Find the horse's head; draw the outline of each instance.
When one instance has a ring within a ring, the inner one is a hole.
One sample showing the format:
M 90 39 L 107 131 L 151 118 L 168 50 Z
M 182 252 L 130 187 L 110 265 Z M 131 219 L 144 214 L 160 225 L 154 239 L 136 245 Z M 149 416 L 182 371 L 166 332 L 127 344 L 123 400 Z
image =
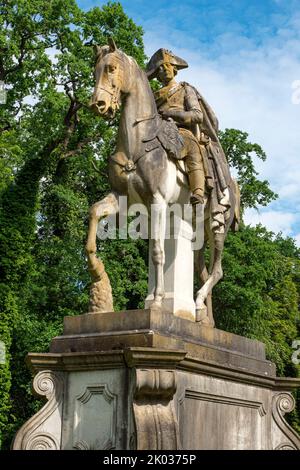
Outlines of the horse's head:
M 102 47 L 98 46 L 95 46 L 96 57 L 95 74 L 95 78 L 96 82 L 90 105 L 91 109 L 98 115 L 105 117 L 112 118 L 120 106 L 121 96 L 121 92 L 126 92 L 124 85 L 125 54 L 118 50 L 113 40 L 110 40 L 108 45 Z

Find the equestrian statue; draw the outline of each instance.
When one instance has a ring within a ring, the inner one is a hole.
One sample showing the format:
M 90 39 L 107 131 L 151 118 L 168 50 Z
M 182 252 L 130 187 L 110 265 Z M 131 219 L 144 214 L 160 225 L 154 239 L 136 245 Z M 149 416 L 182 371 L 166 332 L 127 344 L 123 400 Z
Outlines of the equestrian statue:
M 91 312 L 113 311 L 110 283 L 101 260 L 96 255 L 97 226 L 101 218 L 119 213 L 119 196 L 127 196 L 129 205 L 138 202 L 143 204 L 151 215 L 152 257 L 155 273 L 155 287 L 151 309 L 162 310 L 164 295 L 164 270 L 165 254 L 164 247 L 167 207 L 177 202 L 189 190 L 186 204 L 191 204 L 194 211 L 200 204 L 204 209 L 204 222 L 197 230 L 204 230 L 203 245 L 195 253 L 195 265 L 200 277 L 200 288 L 196 294 L 196 320 L 205 325 L 214 326 L 212 307 L 212 289 L 222 277 L 222 256 L 225 239 L 229 229 L 237 230 L 239 221 L 239 192 L 237 184 L 230 174 L 229 167 L 218 137 L 218 121 L 213 111 L 200 93 L 192 86 L 185 82 L 176 83 L 175 78 L 178 71 L 189 66 L 184 60 L 165 49 L 159 49 L 151 58 L 144 72 L 134 59 L 118 49 L 111 38 L 108 45 L 96 47 L 95 86 L 90 106 L 96 114 L 105 118 L 113 118 L 117 110 L 121 108 L 121 114 L 115 153 L 109 157 L 108 169 L 111 192 L 103 199 L 92 206 L 89 215 L 89 228 L 86 249 L 93 282 L 91 294 Z M 153 93 L 148 80 L 157 79 L 163 86 Z M 210 251 L 210 266 L 206 267 L 204 255 L 207 243 Z

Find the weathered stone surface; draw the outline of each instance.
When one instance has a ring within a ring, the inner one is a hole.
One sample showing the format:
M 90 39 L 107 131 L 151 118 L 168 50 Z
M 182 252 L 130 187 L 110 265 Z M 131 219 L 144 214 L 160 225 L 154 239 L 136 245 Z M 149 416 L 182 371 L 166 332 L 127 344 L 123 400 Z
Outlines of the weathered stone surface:
M 69 317 L 65 319 L 65 336 L 53 339 L 50 353 L 31 353 L 28 357 L 28 364 L 35 375 L 34 386 L 36 393 L 47 398 L 47 404 L 19 430 L 14 441 L 14 449 L 221 449 L 300 449 L 300 438 L 284 419 L 284 414 L 293 410 L 294 402 L 290 391 L 300 386 L 300 379 L 280 378 L 276 377 L 274 365 L 265 360 L 264 348 L 261 343 L 193 323 L 167 314 L 160 316 L 155 312 L 145 310 L 107 314 L 90 314 L 79 317 Z M 143 337 L 149 342 L 150 346 L 135 345 Z M 122 348 L 116 349 L 122 337 L 128 343 Z
M 114 313 L 88 314 L 76 317 L 65 317 L 63 336 L 54 338 L 51 344 L 50 352 L 67 352 L 100 351 L 133 347 L 151 347 L 178 350 L 185 350 L 191 356 L 207 362 L 216 362 L 225 366 L 254 371 L 266 375 L 275 375 L 275 365 L 265 359 L 265 352 L 263 343 L 192 322 L 167 313 L 161 314 L 157 311 L 145 310 L 130 311 Z
M 24 424 L 15 437 L 13 445 L 13 449 L 28 450 L 57 450 L 61 449 L 62 443 L 61 439 L 62 435 L 61 417 L 65 403 L 65 374 L 59 371 L 54 371 L 46 369 L 38 373 L 35 377 L 33 383 L 33 388 L 36 395 L 47 399 L 47 403 L 40 411 Z
M 165 252 L 164 275 L 164 282 L 165 294 L 162 303 L 162 307 L 163 311 L 174 314 L 179 317 L 194 321 L 196 317 L 195 312 L 195 303 L 193 298 L 194 276 L 194 263 L 193 234 L 192 221 L 185 220 L 175 215 L 170 219 L 170 228 L 167 223 L 164 245 Z M 154 299 L 155 281 L 155 267 L 151 257 L 153 241 L 149 240 L 149 263 L 148 286 L 148 295 L 145 302 L 145 309 L 150 308 Z M 182 189 L 183 197 L 187 200 L 189 196 Z M 176 237 L 168 235 L 176 233 Z M 178 201 L 183 205 L 185 201 Z
M 200 324 L 184 319 L 175 317 L 165 312 L 153 311 L 149 310 L 135 310 L 108 313 L 90 314 L 66 317 L 64 319 L 64 336 L 80 334 L 111 333 L 120 332 L 149 330 L 163 333 L 186 340 L 193 340 L 203 344 L 226 349 L 242 353 L 253 357 L 257 359 L 265 359 L 265 345 L 261 342 L 213 328 L 199 325 Z
M 123 351 L 73 353 L 59 353 L 29 354 L 29 361 L 33 371 L 38 373 L 34 382 L 35 390 L 49 400 L 45 407 L 26 423 L 17 434 L 13 449 L 211 449 L 300 449 L 300 438 L 284 419 L 284 413 L 292 411 L 294 403 L 289 391 L 299 386 L 299 379 L 282 379 L 223 366 L 217 363 L 208 364 L 198 359 L 192 358 L 184 351 L 149 348 L 129 348 Z M 60 378 L 51 380 L 50 387 L 49 376 Z
M 136 446 L 138 450 L 157 449 L 171 450 L 180 448 L 178 424 L 173 401 L 173 397 L 177 387 L 175 370 L 159 369 L 148 368 L 150 369 L 136 369 L 136 379 L 135 390 L 133 398 L 133 410 L 136 428 Z
M 115 151 L 108 161 L 108 174 L 112 192 L 92 206 L 89 212 L 89 228 L 86 249 L 94 285 L 92 289 L 91 307 L 94 311 L 108 311 L 106 293 L 111 293 L 108 278 L 102 277 L 102 283 L 94 279 L 99 277 L 99 271 L 103 274 L 102 263 L 96 256 L 96 243 L 97 225 L 102 218 L 120 213 L 121 207 L 121 196 L 128 196 L 128 208 L 136 203 L 143 204 L 143 213 L 148 212 L 151 229 L 148 237 L 153 239 L 149 249 L 154 268 L 150 270 L 149 296 L 146 301 L 146 307 L 166 310 L 180 317 L 194 319 L 206 325 L 214 326 L 211 297 L 212 289 L 222 277 L 222 256 L 225 238 L 230 227 L 237 228 L 240 202 L 237 184 L 231 177 L 228 163 L 218 137 L 218 121 L 212 109 L 195 88 L 184 82 L 176 83 L 175 78 L 179 62 L 171 52 L 161 49 L 151 58 L 151 71 L 164 86 L 155 93 L 155 100 L 145 73 L 133 59 L 117 48 L 114 42 L 110 40 L 109 45 L 96 48 L 95 77 L 96 81 L 90 107 L 99 117 L 111 119 L 120 108 L 120 122 Z M 194 210 L 194 233 L 203 243 L 198 244 L 199 260 L 195 264 L 199 272 L 200 288 L 196 295 L 196 303 L 193 299 L 193 256 L 196 249 L 186 237 L 182 236 L 172 242 L 166 239 L 165 229 L 170 209 L 173 213 L 175 204 L 180 211 L 180 231 L 184 229 L 185 221 L 185 206 L 193 205 L 194 209 L 202 204 L 201 218 Z M 206 268 L 205 245 L 209 239 L 210 269 Z M 183 162 L 179 169 L 178 161 Z

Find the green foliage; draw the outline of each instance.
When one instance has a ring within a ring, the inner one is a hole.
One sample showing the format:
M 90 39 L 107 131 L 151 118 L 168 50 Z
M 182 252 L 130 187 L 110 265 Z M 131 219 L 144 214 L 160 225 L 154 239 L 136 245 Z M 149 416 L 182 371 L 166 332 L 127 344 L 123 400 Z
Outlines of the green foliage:
M 248 207 L 256 207 L 259 205 L 265 206 L 278 196 L 271 190 L 267 181 L 262 181 L 257 178 L 258 173 L 255 169 L 254 157 L 265 162 L 266 154 L 258 144 L 249 142 L 247 133 L 234 129 L 225 129 L 225 131 L 220 131 L 219 135 L 221 143 L 230 166 L 236 170 L 237 174 L 237 178 L 241 191 L 241 208 L 242 210 Z
M 42 0 L 11 0 L 0 4 L 0 80 L 4 81 L 8 91 L 6 106 L 0 105 L 0 191 L 0 255 L 1 259 L 0 278 L 1 309 L 0 340 L 4 341 L 7 349 L 6 364 L 1 367 L 0 408 L 0 440 L 8 446 L 13 433 L 31 413 L 35 405 L 30 393 L 30 377 L 24 362 L 27 351 L 47 350 L 52 337 L 61 331 L 63 316 L 85 313 L 88 303 L 89 280 L 83 248 L 86 235 L 88 207 L 106 193 L 108 188 L 106 164 L 108 154 L 112 152 L 116 127 L 111 127 L 104 121 L 91 114 L 87 106 L 93 89 L 93 44 L 105 44 L 109 35 L 113 36 L 119 46 L 142 64 L 145 58 L 142 40 L 142 32 L 124 12 L 120 4 L 113 3 L 85 12 L 81 11 L 74 0 L 53 0 L 49 3 Z M 131 249 L 123 245 L 124 261 L 123 276 L 128 266 L 133 284 L 128 280 L 127 288 L 121 287 L 121 280 L 116 276 L 120 295 L 119 304 L 124 306 L 133 293 L 137 298 L 144 285 L 142 275 L 138 280 L 135 266 L 145 266 L 137 245 Z M 111 256 L 119 258 L 119 247 L 110 248 Z M 95 172 L 92 164 L 94 160 L 99 172 Z
M 0 134 L 0 198 L 6 188 L 14 181 L 15 175 L 15 169 L 19 167 L 22 161 L 22 148 L 16 144 L 17 135 L 15 131 L 8 131 Z
M 280 233 L 276 236 L 261 226 L 254 228 L 242 225 L 239 232 L 234 234 L 228 233 L 223 259 L 224 279 L 214 288 L 213 299 L 214 314 L 218 328 L 261 341 L 265 343 L 267 358 L 276 364 L 277 376 L 300 377 L 300 367 L 292 363 L 292 344 L 294 340 L 300 337 L 300 320 L 299 311 L 300 289 L 300 250 L 296 247 L 293 238 L 283 238 Z M 300 428 L 300 396 L 299 389 L 295 395 L 297 405 L 295 409 L 287 418 L 291 425 L 299 432 Z
M 282 247 L 283 238 L 278 237 L 274 241 L 272 234 L 260 225 L 255 228 L 242 226 L 239 232 L 235 234 L 229 233 L 223 257 L 224 279 L 214 288 L 214 311 L 218 328 L 257 339 L 264 342 L 269 359 L 276 363 L 278 375 L 295 375 L 296 371 L 291 361 L 293 340 L 297 337 L 297 325 L 299 296 L 295 280 L 299 273 L 300 266 L 299 251 L 294 245 L 294 251 L 292 256 L 287 256 Z
M 30 374 L 25 364 L 27 351 L 47 351 L 52 338 L 62 332 L 63 317 L 87 312 L 90 280 L 87 270 L 84 246 L 87 230 L 88 207 L 108 193 L 107 157 L 113 152 L 118 118 L 109 124 L 91 114 L 87 106 L 94 84 L 92 44 L 106 44 L 108 36 L 113 36 L 118 46 L 143 66 L 145 59 L 141 29 L 124 12 L 119 2 L 82 12 L 73 0 L 11 0 L 0 3 L 0 80 L 4 80 L 8 89 L 7 105 L 0 105 L 0 338 L 7 348 L 6 363 L 0 366 L 0 439 L 3 447 L 8 448 L 14 432 L 40 407 L 40 402 L 32 397 Z M 276 362 L 280 374 L 295 375 L 296 371 L 291 361 L 291 341 L 297 337 L 298 300 L 300 293 L 299 253 L 292 240 L 274 236 L 261 227 L 254 229 L 243 227 L 237 235 L 229 235 L 224 256 L 224 280 L 215 288 L 214 301 L 218 327 L 265 341 L 269 358 Z M 120 240 L 98 241 L 98 250 L 112 282 L 115 308 L 119 310 L 142 307 L 147 288 L 148 247 L 146 241 Z M 241 189 L 243 207 L 255 207 L 259 204 L 265 205 L 275 198 L 267 182 L 258 180 L 253 158 L 266 159 L 263 150 L 256 144 L 249 143 L 247 133 L 227 128 L 220 136 L 231 165 L 235 168 Z M 296 412 L 292 419 L 295 426 L 299 425 L 299 417 Z
M 107 268 L 106 269 L 111 281 L 113 292 L 115 310 L 133 309 L 140 308 L 144 308 L 144 300 L 147 294 L 147 289 L 148 271 L 147 267 L 148 255 L 147 243 L 141 239 L 134 241 L 117 239 L 115 240 L 108 240 L 104 242 L 102 246 L 99 246 L 99 252 Z

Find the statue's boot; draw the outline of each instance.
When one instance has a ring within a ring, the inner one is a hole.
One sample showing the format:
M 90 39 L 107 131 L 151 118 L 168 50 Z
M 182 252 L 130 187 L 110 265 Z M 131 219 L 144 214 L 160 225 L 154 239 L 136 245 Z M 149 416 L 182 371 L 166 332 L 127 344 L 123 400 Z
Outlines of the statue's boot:
M 193 133 L 186 129 L 180 129 L 180 134 L 184 141 L 184 146 L 182 152 L 184 158 L 185 156 L 185 165 L 189 180 L 189 184 L 190 188 L 192 194 L 190 200 L 191 204 L 204 203 L 205 174 L 204 171 L 204 161 L 202 153 L 202 149 Z
M 199 204 L 197 203 L 203 204 L 204 202 L 204 190 L 205 180 L 204 173 L 203 169 L 196 169 L 192 171 L 191 170 L 188 174 L 189 178 L 189 183 L 192 194 L 190 199 L 190 203 L 193 204 Z

